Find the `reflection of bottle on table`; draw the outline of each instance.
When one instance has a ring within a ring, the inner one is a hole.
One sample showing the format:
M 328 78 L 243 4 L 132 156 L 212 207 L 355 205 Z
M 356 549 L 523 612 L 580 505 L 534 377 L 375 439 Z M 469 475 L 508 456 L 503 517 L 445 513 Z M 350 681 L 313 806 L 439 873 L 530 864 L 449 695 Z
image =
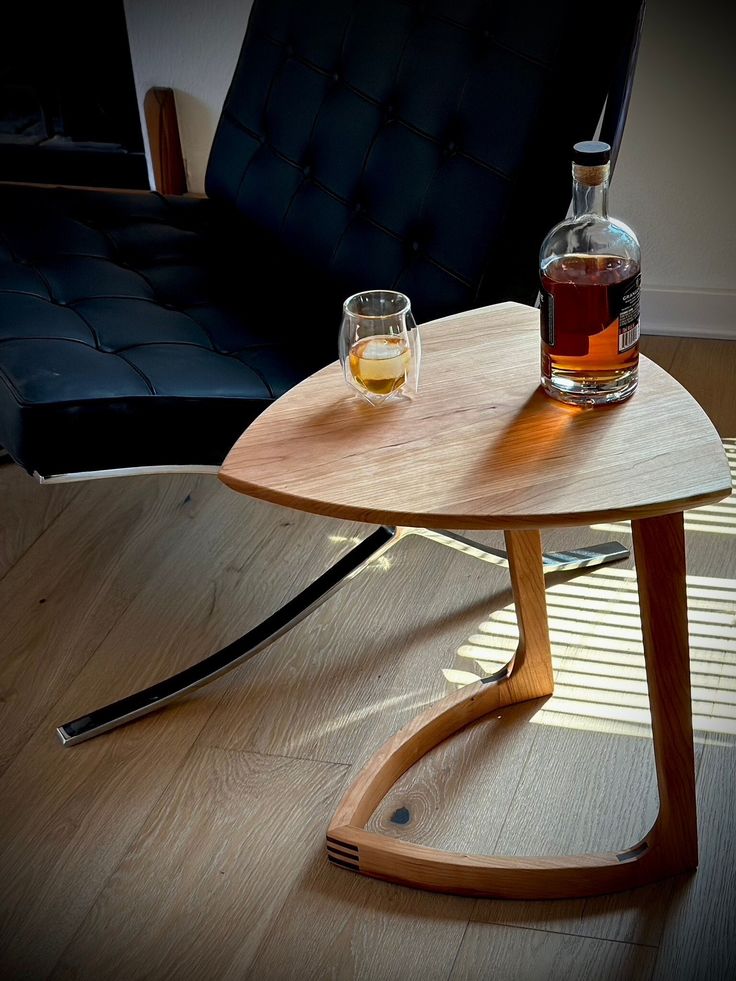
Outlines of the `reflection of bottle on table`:
M 585 142 L 576 144 L 573 156 L 573 215 L 553 228 L 543 242 L 540 254 L 542 360 L 542 385 L 547 394 L 562 401 L 582 405 L 602 404 L 619 401 L 631 395 L 636 387 L 638 374 L 639 338 L 640 249 L 636 236 L 628 226 L 606 215 L 611 148 L 605 143 Z

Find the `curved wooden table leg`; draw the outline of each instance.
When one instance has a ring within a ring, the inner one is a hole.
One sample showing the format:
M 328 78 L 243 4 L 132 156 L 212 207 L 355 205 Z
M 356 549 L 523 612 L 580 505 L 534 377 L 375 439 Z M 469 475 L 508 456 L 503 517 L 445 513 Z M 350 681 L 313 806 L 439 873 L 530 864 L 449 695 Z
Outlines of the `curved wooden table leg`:
M 331 863 L 371 876 L 425 889 L 470 895 L 509 898 L 564 898 L 624 890 L 696 866 L 695 806 L 682 514 L 633 522 L 661 807 L 656 823 L 644 840 L 626 851 L 566 856 L 534 857 L 473 856 L 408 843 L 364 830 L 367 820 L 395 781 L 416 761 L 450 735 L 496 708 L 549 694 L 553 688 L 539 532 L 506 532 L 521 641 L 513 660 L 496 675 L 451 694 L 407 724 L 372 757 L 340 803 L 327 834 L 327 850 Z
M 694 870 L 698 863 L 697 824 L 686 586 L 686 566 L 683 513 L 631 521 L 638 579 L 642 625 L 660 807 L 657 820 L 646 840 L 658 851 L 664 875 Z

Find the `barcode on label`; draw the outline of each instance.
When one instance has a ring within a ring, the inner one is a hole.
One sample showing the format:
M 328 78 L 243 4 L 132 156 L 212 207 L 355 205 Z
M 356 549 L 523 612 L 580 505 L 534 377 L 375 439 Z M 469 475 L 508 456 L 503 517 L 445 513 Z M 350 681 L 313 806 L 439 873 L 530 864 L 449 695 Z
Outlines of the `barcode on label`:
M 637 322 L 634 326 L 624 331 L 619 334 L 619 353 L 620 353 L 630 348 L 636 344 L 640 337 L 640 324 Z

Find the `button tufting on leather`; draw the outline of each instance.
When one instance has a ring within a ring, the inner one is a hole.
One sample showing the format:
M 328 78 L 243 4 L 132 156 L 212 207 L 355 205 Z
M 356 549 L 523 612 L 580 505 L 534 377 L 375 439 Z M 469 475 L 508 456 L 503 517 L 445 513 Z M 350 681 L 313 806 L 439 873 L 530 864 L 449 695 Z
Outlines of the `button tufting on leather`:
M 513 176 L 525 158 L 525 135 L 535 127 L 549 79 L 566 67 L 559 57 L 586 31 L 573 20 L 551 16 L 518 55 L 527 27 L 523 10 L 478 0 L 458 4 L 424 0 L 386 4 L 257 0 L 212 150 L 207 176 L 209 199 L 0 186 L 0 443 L 15 448 L 24 466 L 48 473 L 167 462 L 220 462 L 243 429 L 270 401 L 335 355 L 321 319 L 309 323 L 310 345 L 291 350 L 293 323 L 269 324 L 267 302 L 257 288 L 275 268 L 300 291 L 306 283 L 319 291 L 320 307 L 338 306 L 352 284 L 395 282 L 408 266 L 417 314 L 426 320 L 508 296 L 508 284 L 482 262 L 508 214 L 523 224 L 530 206 L 515 206 Z M 591 129 L 594 96 L 587 110 L 574 106 L 575 126 Z M 552 217 L 558 211 L 565 188 L 541 202 Z M 609 43 L 596 69 L 596 85 L 603 91 Z M 391 43 L 379 44 L 387 31 L 385 6 L 393 11 Z M 562 131 L 551 127 L 552 150 L 562 154 Z M 326 274 L 315 286 L 312 264 Z

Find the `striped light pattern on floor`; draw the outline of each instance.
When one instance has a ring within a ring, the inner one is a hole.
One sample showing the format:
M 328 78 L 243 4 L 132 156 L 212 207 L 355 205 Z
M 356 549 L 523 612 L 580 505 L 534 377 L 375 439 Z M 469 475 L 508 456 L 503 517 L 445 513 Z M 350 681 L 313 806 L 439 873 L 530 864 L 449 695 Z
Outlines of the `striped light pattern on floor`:
M 644 735 L 649 725 L 649 711 L 635 572 L 604 567 L 565 583 L 550 586 L 547 591 L 548 608 L 556 687 L 554 693 L 534 721 Z M 687 576 L 694 726 L 697 731 L 736 735 L 736 580 Z M 514 607 L 512 603 L 491 615 L 457 652 L 479 670 L 445 671 L 446 680 L 464 685 L 494 671 L 508 659 L 519 640 Z

